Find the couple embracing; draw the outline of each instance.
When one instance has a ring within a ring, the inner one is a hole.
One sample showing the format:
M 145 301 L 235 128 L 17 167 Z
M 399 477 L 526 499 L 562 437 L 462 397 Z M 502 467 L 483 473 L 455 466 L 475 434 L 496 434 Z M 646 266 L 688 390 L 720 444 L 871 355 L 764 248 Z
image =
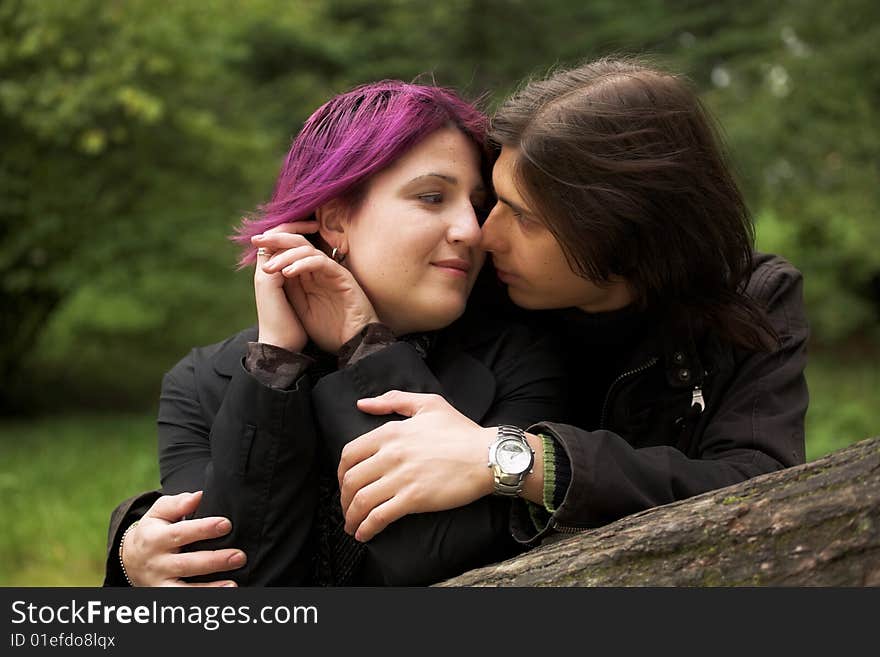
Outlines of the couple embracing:
M 753 221 L 729 168 L 713 122 L 684 78 L 636 60 L 602 59 L 526 83 L 489 118 L 450 89 L 385 80 L 336 96 L 314 112 L 293 141 L 271 198 L 238 226 L 242 266 L 253 267 L 257 324 L 216 345 L 195 348 L 164 376 L 158 418 L 161 488 L 119 504 L 111 517 L 105 586 L 423 585 L 516 555 L 559 533 L 594 528 L 636 512 L 804 462 L 805 372 L 807 334 L 800 273 L 781 257 L 755 252 Z

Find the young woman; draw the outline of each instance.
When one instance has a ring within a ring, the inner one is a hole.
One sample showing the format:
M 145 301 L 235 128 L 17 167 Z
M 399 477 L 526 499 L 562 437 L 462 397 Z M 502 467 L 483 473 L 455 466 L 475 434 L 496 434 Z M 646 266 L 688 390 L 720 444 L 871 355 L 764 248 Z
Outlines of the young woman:
M 344 444 L 389 420 L 359 412 L 355 400 L 397 388 L 447 399 L 461 414 L 448 428 L 451 438 L 467 436 L 453 457 L 484 461 L 501 424 L 522 428 L 546 416 L 562 418 L 562 373 L 547 342 L 518 327 L 459 320 L 484 261 L 478 223 L 489 200 L 485 117 L 451 91 L 387 80 L 342 94 L 315 111 L 294 140 L 270 201 L 240 227 L 238 238 L 246 247 L 242 263 L 256 262 L 254 280 L 258 325 L 213 346 L 195 349 L 164 377 L 159 410 L 159 459 L 163 491 L 137 497 L 118 507 L 112 520 L 106 584 L 175 585 L 196 581 L 212 585 L 424 584 L 515 554 L 520 549 L 508 532 L 509 498 L 457 499 L 458 491 L 435 477 L 402 477 L 395 482 L 422 501 L 422 515 L 410 515 L 367 546 L 344 534 L 336 473 Z M 422 458 L 455 469 L 444 448 L 423 450 Z M 311 242 L 298 233 L 314 233 Z M 414 473 L 425 463 L 411 463 Z
M 753 223 L 725 159 L 711 120 L 688 84 L 682 78 L 637 61 L 605 59 L 530 82 L 503 104 L 494 117 L 490 135 L 500 151 L 492 176 L 498 201 L 482 228 L 482 241 L 511 300 L 551 331 L 567 354 L 569 386 L 574 402 L 566 424 L 543 422 L 531 426 L 526 435 L 542 467 L 523 473 L 521 500 L 513 506 L 512 531 L 520 542 L 533 544 L 548 533 L 599 526 L 629 514 L 725 486 L 805 461 L 804 422 L 808 399 L 804 373 L 809 330 L 803 311 L 801 274 L 782 258 L 753 253 Z M 364 412 L 412 416 L 354 440 L 343 451 L 340 476 L 347 531 L 364 541 L 381 534 L 390 516 L 375 512 L 394 489 L 399 465 L 371 448 L 378 436 L 388 444 L 406 444 L 406 459 L 415 463 L 424 444 L 444 441 L 459 414 L 449 405 L 394 391 L 358 403 Z M 458 482 L 459 499 L 478 499 L 491 489 L 490 477 L 475 459 L 468 468 L 432 470 L 432 476 Z M 391 519 L 423 509 L 417 499 L 397 506 Z

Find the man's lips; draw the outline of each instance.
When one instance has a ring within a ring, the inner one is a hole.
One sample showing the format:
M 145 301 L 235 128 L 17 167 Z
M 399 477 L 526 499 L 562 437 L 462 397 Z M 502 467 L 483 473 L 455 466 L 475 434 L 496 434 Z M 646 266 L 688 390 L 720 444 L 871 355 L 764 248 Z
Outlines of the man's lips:
M 452 274 L 464 276 L 467 275 L 471 268 L 470 262 L 466 260 L 458 258 L 452 258 L 433 262 L 431 264 Z
M 518 278 L 516 275 L 504 270 L 500 268 L 496 264 L 495 268 L 498 278 L 504 283 L 508 284 Z

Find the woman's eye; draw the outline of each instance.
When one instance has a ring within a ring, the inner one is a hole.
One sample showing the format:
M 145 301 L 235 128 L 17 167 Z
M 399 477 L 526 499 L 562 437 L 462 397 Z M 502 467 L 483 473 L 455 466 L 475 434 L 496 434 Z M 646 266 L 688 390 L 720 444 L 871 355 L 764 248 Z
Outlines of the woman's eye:
M 424 202 L 432 205 L 441 203 L 443 199 L 442 194 L 438 193 L 432 193 L 428 194 L 423 194 L 418 196 L 419 199 Z

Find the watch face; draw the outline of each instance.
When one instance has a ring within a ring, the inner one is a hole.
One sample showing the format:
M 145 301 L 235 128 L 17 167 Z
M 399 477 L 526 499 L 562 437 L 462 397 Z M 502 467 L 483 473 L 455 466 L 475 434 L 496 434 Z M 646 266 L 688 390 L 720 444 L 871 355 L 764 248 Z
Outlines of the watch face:
M 517 440 L 507 440 L 498 444 L 496 455 L 497 462 L 504 472 L 509 473 L 521 473 L 528 469 L 531 459 L 531 454 L 530 449 Z

